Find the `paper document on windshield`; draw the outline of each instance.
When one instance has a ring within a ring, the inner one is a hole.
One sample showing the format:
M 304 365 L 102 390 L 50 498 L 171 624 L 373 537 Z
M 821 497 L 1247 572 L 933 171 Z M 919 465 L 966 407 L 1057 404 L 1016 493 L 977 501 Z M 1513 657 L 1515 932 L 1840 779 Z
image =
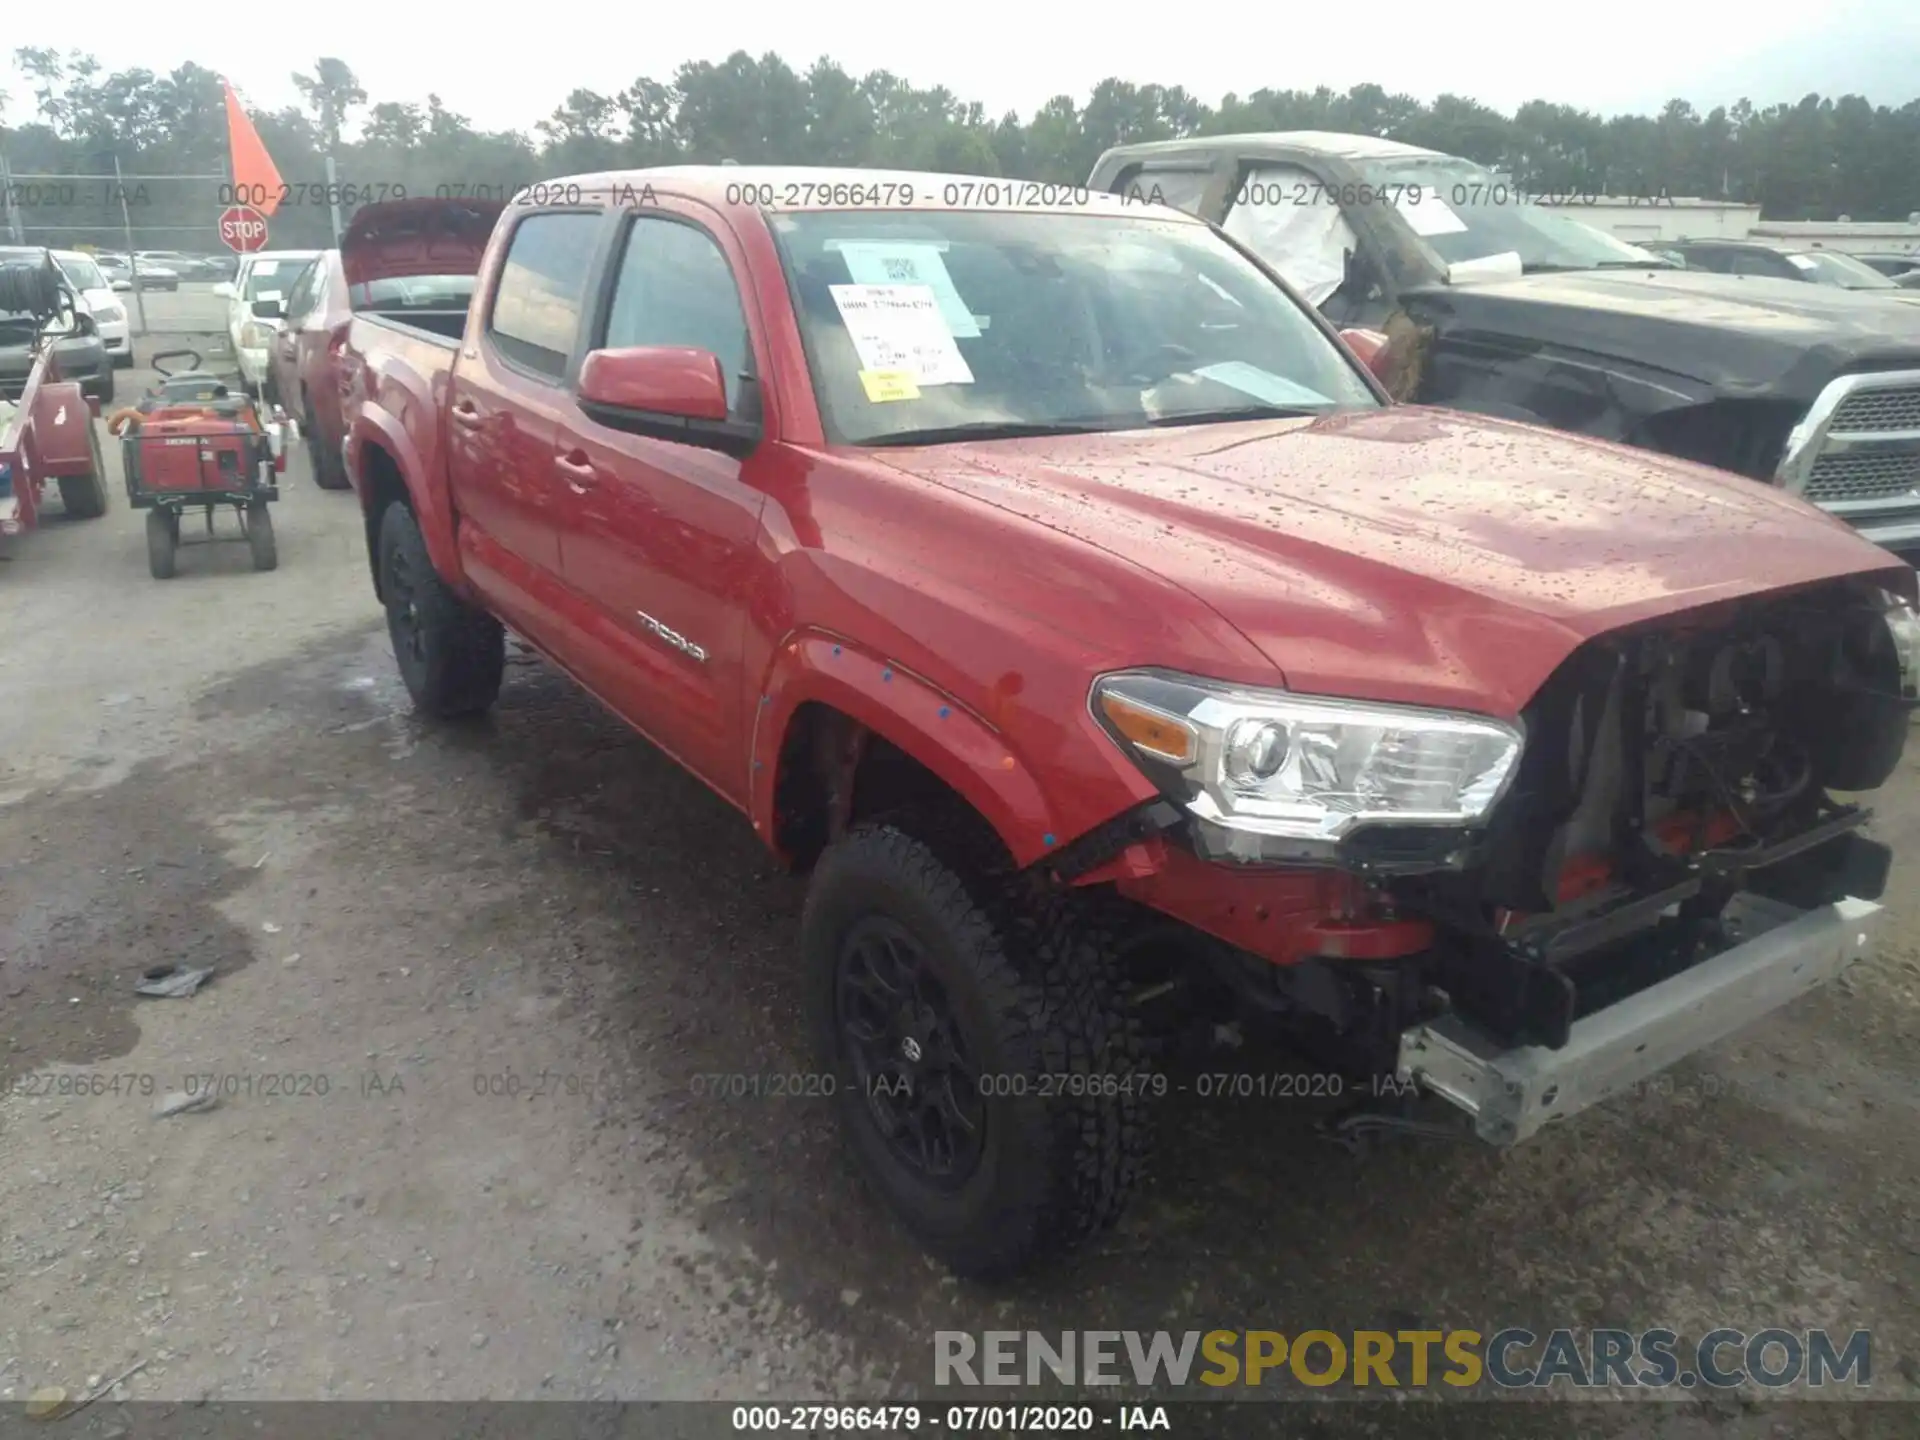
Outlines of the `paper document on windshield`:
M 1412 186 L 1390 190 L 1389 198 L 1417 235 L 1427 237 L 1465 232 L 1468 228 L 1455 211 L 1441 199 L 1437 190 L 1431 187 Z
M 903 373 L 920 386 L 975 383 L 973 375 L 939 309 L 933 288 L 927 285 L 882 285 L 852 284 L 829 287 L 864 370 Z
M 837 247 L 846 263 L 852 281 L 866 285 L 924 284 L 931 288 L 940 311 L 951 333 L 958 338 L 978 338 L 981 327 L 958 291 L 944 263 L 939 247 L 934 244 L 902 241 L 840 241 Z

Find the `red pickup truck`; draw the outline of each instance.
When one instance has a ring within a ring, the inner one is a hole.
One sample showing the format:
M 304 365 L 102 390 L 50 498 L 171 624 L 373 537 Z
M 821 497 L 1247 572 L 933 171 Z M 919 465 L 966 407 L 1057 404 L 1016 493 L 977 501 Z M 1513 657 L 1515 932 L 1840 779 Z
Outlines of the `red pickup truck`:
M 1352 348 L 1266 266 L 1204 221 L 1120 198 L 957 176 L 721 167 L 578 176 L 541 187 L 537 207 L 417 200 L 362 210 L 341 248 L 354 313 L 340 357 L 346 468 L 363 506 L 373 579 L 414 702 L 436 717 L 484 711 L 500 691 L 507 626 L 707 783 L 788 863 L 811 870 L 800 944 L 820 1069 L 862 1171 L 926 1247 L 965 1274 L 1002 1275 L 1111 1221 L 1141 1170 L 1154 1111 L 1181 1087 L 1245 1093 L 1265 1076 L 1182 1079 L 1164 1036 L 1227 1005 L 1323 1058 L 1327 1080 L 1299 1092 L 1362 1098 L 1340 1127 L 1422 1128 L 1434 1122 L 1374 1098 L 1398 1089 L 1490 1143 L 1508 1145 L 1629 1086 L 1830 978 L 1872 943 L 1890 858 L 1850 796 L 1880 786 L 1903 753 L 1916 655 L 1915 572 L 1799 499 L 1693 463 L 1506 421 L 1389 403 Z M 403 279 L 428 296 L 473 276 L 471 304 L 397 311 L 368 303 Z

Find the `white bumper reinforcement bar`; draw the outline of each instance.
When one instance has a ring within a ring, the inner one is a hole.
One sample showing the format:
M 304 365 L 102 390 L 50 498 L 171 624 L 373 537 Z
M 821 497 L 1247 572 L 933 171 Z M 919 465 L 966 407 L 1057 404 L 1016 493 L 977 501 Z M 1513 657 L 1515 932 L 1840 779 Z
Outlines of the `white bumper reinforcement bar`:
M 1885 912 L 1879 904 L 1850 898 L 1807 912 L 1747 893 L 1731 901 L 1724 918 L 1740 943 L 1706 961 L 1573 1023 L 1568 1044 L 1556 1051 L 1528 1045 L 1503 1051 L 1455 1015 L 1412 1029 L 1401 1036 L 1398 1075 L 1438 1094 L 1471 1115 L 1479 1138 L 1504 1147 L 1526 1139 L 1549 1123 L 1578 1113 L 1737 1031 L 1841 973 L 1871 949 Z

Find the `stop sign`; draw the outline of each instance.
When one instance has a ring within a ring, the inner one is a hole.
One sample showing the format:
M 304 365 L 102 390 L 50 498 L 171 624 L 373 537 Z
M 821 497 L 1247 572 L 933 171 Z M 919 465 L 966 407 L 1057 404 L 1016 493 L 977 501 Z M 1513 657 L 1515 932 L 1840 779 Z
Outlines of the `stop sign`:
M 218 227 L 221 240 L 230 249 L 240 254 L 262 250 L 266 246 L 268 235 L 266 218 L 251 206 L 235 205 L 224 210 L 219 218 Z

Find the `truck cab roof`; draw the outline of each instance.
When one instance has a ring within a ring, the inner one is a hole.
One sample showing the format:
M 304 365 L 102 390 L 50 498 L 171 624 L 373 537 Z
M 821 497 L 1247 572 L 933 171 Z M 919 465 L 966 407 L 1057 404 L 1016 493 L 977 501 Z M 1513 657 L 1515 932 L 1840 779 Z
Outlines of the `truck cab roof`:
M 1221 136 L 1198 136 L 1174 140 L 1138 143 L 1113 147 L 1102 156 L 1102 163 L 1114 156 L 1178 155 L 1184 153 L 1213 153 L 1227 147 L 1242 151 L 1308 151 L 1346 159 L 1371 159 L 1443 156 L 1440 152 L 1379 137 L 1334 132 L 1304 131 L 1255 132 Z

